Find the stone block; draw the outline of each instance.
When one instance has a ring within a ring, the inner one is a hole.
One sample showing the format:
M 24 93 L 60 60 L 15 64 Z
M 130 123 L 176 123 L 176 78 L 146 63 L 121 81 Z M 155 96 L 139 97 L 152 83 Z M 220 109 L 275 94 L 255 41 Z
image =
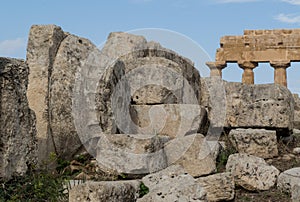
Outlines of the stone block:
M 207 193 L 207 197 L 208 201 L 230 201 L 234 199 L 235 191 L 234 192 L 235 186 L 234 179 L 232 175 L 233 174 L 226 172 L 228 173 L 220 173 L 212 175 L 210 175 L 206 177 L 201 177 L 196 180 L 206 191 Z
M 205 109 L 199 105 L 187 105 L 166 104 L 162 105 L 132 105 L 130 111 L 133 123 L 134 123 L 130 129 L 129 133 L 155 134 L 168 136 L 172 138 L 181 137 L 188 134 L 199 133 L 206 134 L 208 127 L 208 123 L 207 114 Z
M 186 171 L 188 173 L 194 177 L 197 177 L 210 174 L 216 171 L 216 163 L 213 154 L 214 153 L 211 149 L 204 136 L 200 134 L 192 134 L 194 135 L 189 135 L 182 137 L 173 139 L 166 144 L 164 150 L 168 161 L 168 165 L 181 165 Z
M 229 156 L 226 166 L 226 171 L 231 172 L 234 178 L 236 185 L 241 186 L 245 189 L 251 191 L 259 191 L 268 190 L 274 186 L 280 171 L 276 168 L 267 164 L 264 159 L 250 155 L 246 154 L 233 154 Z
M 277 140 L 276 131 L 267 130 L 263 129 L 233 129 L 235 130 L 231 130 L 229 134 L 229 138 L 232 144 L 236 149 L 239 153 L 244 153 L 252 155 L 263 158 L 270 158 L 278 156 Z
M 88 201 L 97 202 L 108 202 L 106 201 L 115 202 L 129 202 L 136 201 L 139 196 L 140 182 L 135 180 L 130 181 L 113 181 L 91 182 L 87 182 L 76 186 L 72 188 L 69 192 L 69 202 L 90 202 Z

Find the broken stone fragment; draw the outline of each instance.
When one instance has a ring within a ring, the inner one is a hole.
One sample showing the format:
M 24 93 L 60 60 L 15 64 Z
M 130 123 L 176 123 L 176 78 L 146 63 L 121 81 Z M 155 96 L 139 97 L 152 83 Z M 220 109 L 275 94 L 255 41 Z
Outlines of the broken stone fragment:
M 264 159 L 250 155 L 246 154 L 233 154 L 229 156 L 226 166 L 226 171 L 231 172 L 234 178 L 236 186 L 241 186 L 246 189 L 250 191 L 259 191 L 268 190 L 275 185 L 278 176 L 280 171 L 276 168 L 267 164 Z
M 233 129 L 235 130 L 231 130 L 229 134 L 229 138 L 231 142 L 235 148 L 239 153 L 244 153 L 252 155 L 263 158 L 270 158 L 278 156 L 277 140 L 276 131 L 267 130 L 263 129 Z
M 291 193 L 292 187 L 295 185 L 300 185 L 300 167 L 296 167 L 285 171 L 280 174 L 278 178 L 277 185 L 278 188 L 286 192 Z
M 142 181 L 149 189 L 149 193 L 140 199 L 136 200 L 139 202 L 160 201 L 170 202 L 168 201 L 178 201 L 182 202 L 197 201 L 202 202 L 206 201 L 206 192 L 202 186 L 196 182 L 196 181 L 191 175 L 187 174 L 181 166 L 177 165 L 173 165 L 165 169 L 156 173 L 145 176 Z
M 113 202 L 129 202 L 136 201 L 139 196 L 140 184 L 142 182 L 135 180 L 127 181 L 107 181 L 95 182 L 89 181 L 78 185 L 72 188 L 69 192 L 69 202 L 87 202 L 91 201 L 98 202 L 104 202 L 108 201 Z
M 182 137 L 173 139 L 166 144 L 164 150 L 168 161 L 168 165 L 181 165 L 186 171 L 186 172 L 194 177 L 197 177 L 210 174 L 216 171 L 216 164 L 213 153 L 215 151 L 211 150 L 211 149 L 204 136 L 200 134 L 192 134 L 194 135 L 189 135 Z
M 145 174 L 152 173 L 158 171 L 167 167 L 167 158 L 163 149 L 164 145 L 170 138 L 163 136 L 152 135 L 134 134 L 130 135 L 126 134 L 111 134 L 109 135 L 103 135 L 100 139 L 97 146 L 97 159 L 98 163 L 108 168 L 118 171 L 119 173 L 132 174 Z
M 229 201 L 234 199 L 235 191 L 234 192 L 235 186 L 234 179 L 231 173 L 227 172 L 228 173 L 220 173 L 212 175 L 210 175 L 206 177 L 201 177 L 196 180 L 205 190 L 207 193 L 207 197 L 208 201 Z

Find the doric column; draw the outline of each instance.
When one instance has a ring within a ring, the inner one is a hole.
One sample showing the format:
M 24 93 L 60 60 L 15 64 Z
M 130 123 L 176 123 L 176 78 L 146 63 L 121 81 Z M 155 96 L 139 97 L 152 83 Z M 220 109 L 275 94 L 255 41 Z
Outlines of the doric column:
M 207 62 L 206 64 L 210 69 L 210 76 L 212 77 L 217 76 L 222 78 L 222 69 L 223 69 L 227 66 L 226 62 L 222 62 L 216 61 L 218 62 Z
M 284 86 L 287 87 L 287 75 L 286 70 L 289 66 L 290 68 L 290 61 L 286 60 L 287 61 L 271 61 L 270 64 L 275 70 L 274 73 L 274 82 L 275 84 L 279 84 Z
M 253 69 L 257 67 L 258 65 L 258 63 L 257 62 L 245 61 L 239 61 L 238 64 L 240 68 L 244 69 L 244 71 L 242 77 L 242 83 L 247 84 L 254 84 L 254 74 Z

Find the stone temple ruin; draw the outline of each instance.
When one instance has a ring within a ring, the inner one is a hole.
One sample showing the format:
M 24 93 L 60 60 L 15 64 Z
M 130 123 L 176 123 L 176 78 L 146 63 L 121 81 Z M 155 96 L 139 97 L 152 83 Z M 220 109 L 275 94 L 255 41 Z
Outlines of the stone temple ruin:
M 133 180 L 117 181 L 96 181 L 89 180 L 69 190 L 69 201 L 229 201 L 234 199 L 236 186 L 251 191 L 264 191 L 276 187 L 292 194 L 293 199 L 300 198 L 299 191 L 300 167 L 285 171 L 278 169 L 269 162 L 281 158 L 278 147 L 278 140 L 281 136 L 288 138 L 300 128 L 300 100 L 287 89 L 286 69 L 293 61 L 300 61 L 297 51 L 300 38 L 300 30 L 246 30 L 243 36 L 228 36 L 221 38 L 221 45 L 216 54 L 216 61 L 207 63 L 211 71 L 211 78 L 201 78 L 192 61 L 154 42 L 149 42 L 143 37 L 121 32 L 111 33 L 101 51 L 88 40 L 63 31 L 60 27 L 53 25 L 33 25 L 30 30 L 27 51 L 26 61 L 0 57 L 0 122 L 3 127 L 0 128 L 0 178 L 7 180 L 15 176 L 24 176 L 31 165 L 41 168 L 48 162 L 49 156 L 53 153 L 64 160 L 70 160 L 78 154 L 87 153 L 92 156 L 99 169 L 105 172 L 124 174 Z M 265 84 L 255 85 L 253 70 L 261 62 L 269 62 L 275 69 L 274 84 Z M 230 62 L 236 62 L 244 70 L 242 83 L 235 83 L 222 80 L 222 69 Z M 221 152 L 232 145 L 237 152 L 229 156 L 225 172 L 217 172 L 217 159 Z M 146 196 L 138 196 L 142 183 L 150 189 Z M 230 142 L 217 141 L 225 135 Z M 300 152 L 296 152 L 293 158 L 300 159 Z M 54 170 L 53 165 L 47 165 L 47 169 Z M 81 173 L 81 176 L 89 177 L 87 173 Z
M 299 48 L 300 50 L 300 29 L 288 30 L 285 29 L 281 30 L 245 30 L 243 36 L 225 36 L 220 39 L 220 48 L 217 50 L 215 62 L 208 62 L 207 64 L 211 70 L 211 76 L 222 76 L 222 71 L 226 66 L 227 63 L 238 63 L 239 67 L 243 69 L 244 71 L 242 78 L 242 82 L 246 84 L 254 84 L 254 76 L 253 69 L 257 67 L 259 63 L 269 63 L 274 69 L 274 83 L 287 86 L 286 68 L 290 67 L 290 63 L 300 61 Z

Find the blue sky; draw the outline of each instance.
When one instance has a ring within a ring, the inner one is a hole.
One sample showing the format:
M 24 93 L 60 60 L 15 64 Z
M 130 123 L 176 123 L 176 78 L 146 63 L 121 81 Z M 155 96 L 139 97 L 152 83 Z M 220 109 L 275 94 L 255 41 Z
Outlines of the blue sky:
M 101 44 L 107 37 L 110 32 L 117 31 L 126 31 L 143 28 L 160 28 L 174 31 L 187 36 L 199 44 L 208 54 L 212 58 L 214 59 L 215 51 L 219 46 L 220 37 L 227 35 L 242 35 L 244 29 L 265 29 L 288 28 L 299 28 L 300 22 L 300 0 L 212 0 L 208 1 L 194 0 L 110 0 L 112 1 L 90 0 L 83 1 L 81 0 L 54 0 L 50 1 L 42 0 L 35 0 L 23 1 L 11 0 L 1 2 L 1 10 L 0 15 L 1 23 L 0 46 L 0 56 L 25 58 L 26 52 L 26 46 L 29 29 L 32 24 L 55 24 L 60 26 L 66 31 L 89 39 L 97 45 Z M 294 92 L 300 93 L 300 64 L 294 63 L 288 70 L 288 84 L 290 89 Z M 255 83 L 273 83 L 273 70 L 268 64 L 264 64 L 255 69 Z M 236 65 L 230 65 L 224 70 L 223 78 L 230 81 L 241 81 L 242 70 Z

